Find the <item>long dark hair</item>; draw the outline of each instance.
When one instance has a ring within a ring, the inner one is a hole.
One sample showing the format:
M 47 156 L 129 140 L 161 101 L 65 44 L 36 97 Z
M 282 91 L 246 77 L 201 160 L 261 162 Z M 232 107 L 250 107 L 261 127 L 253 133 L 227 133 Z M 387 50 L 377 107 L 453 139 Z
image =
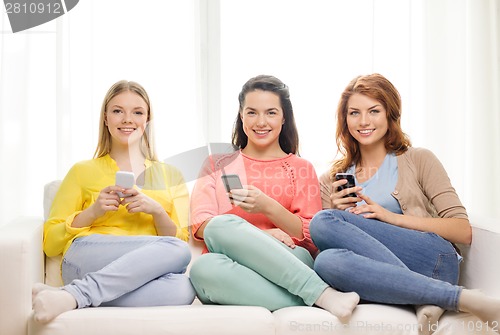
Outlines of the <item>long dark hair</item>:
M 233 145 L 241 149 L 245 148 L 248 142 L 248 138 L 243 129 L 243 124 L 240 116 L 242 112 L 245 101 L 246 95 L 250 92 L 258 90 L 273 92 L 279 96 L 285 122 L 282 127 L 279 137 L 279 143 L 282 150 L 286 153 L 292 153 L 298 155 L 299 143 L 298 133 L 295 122 L 288 86 L 276 77 L 268 75 L 260 75 L 248 80 L 243 86 L 238 98 L 239 102 L 239 108 L 233 128 L 232 141 Z

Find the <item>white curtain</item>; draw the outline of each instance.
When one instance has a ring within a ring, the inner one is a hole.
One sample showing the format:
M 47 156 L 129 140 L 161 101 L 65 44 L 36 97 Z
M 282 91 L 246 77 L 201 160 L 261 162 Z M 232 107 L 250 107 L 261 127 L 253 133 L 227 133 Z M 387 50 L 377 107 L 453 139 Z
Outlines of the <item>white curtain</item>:
M 319 174 L 323 172 L 335 156 L 334 137 L 334 113 L 340 93 L 354 75 L 381 72 L 397 86 L 403 98 L 403 126 L 415 145 L 427 147 L 436 153 L 443 163 L 469 212 L 480 217 L 500 218 L 499 200 L 500 134 L 499 4 L 497 0 L 369 0 L 343 1 L 321 0 L 143 0 L 85 0 L 59 19 L 21 33 L 11 34 L 6 14 L 1 17 L 0 54 L 0 153 L 1 162 L 0 225 L 19 215 L 41 215 L 43 185 L 51 180 L 63 178 L 70 166 L 77 161 L 91 158 L 95 149 L 100 105 L 108 86 L 120 79 L 134 80 L 144 85 L 151 97 L 156 118 L 156 136 L 159 154 L 162 159 L 214 142 L 229 142 L 237 107 L 237 95 L 244 82 L 252 76 L 263 73 L 276 75 L 290 86 L 301 142 L 301 155 L 314 163 Z
M 83 0 L 75 8 L 55 21 L 15 34 L 11 33 L 7 16 L 2 12 L 0 43 L 0 128 L 1 185 L 0 192 L 0 225 L 20 215 L 42 215 L 43 185 L 49 181 L 63 178 L 73 163 L 92 158 L 96 147 L 100 107 L 107 89 L 115 82 L 122 79 L 137 81 L 145 87 L 151 99 L 155 117 L 156 140 L 158 155 L 162 159 L 204 144 L 200 88 L 200 15 L 199 1 L 173 0 L 164 1 L 106 0 Z
M 0 25 L 2 32 L 0 36 L 0 224 L 4 224 L 14 217 L 40 214 L 42 206 L 42 192 L 43 184 L 52 178 L 52 171 L 56 170 L 57 153 L 55 149 L 58 137 L 54 126 L 56 122 L 56 90 L 57 84 L 56 67 L 57 63 L 56 52 L 56 23 L 52 22 L 29 31 L 12 34 L 6 14 L 2 11 Z
M 400 91 L 404 100 L 404 121 L 410 128 L 414 123 L 417 111 L 422 109 L 423 65 L 423 39 L 422 2 L 416 4 L 408 0 L 369 0 L 347 1 L 316 0 L 312 1 L 292 0 L 250 0 L 240 1 L 222 0 L 220 13 L 221 31 L 221 121 L 224 138 L 229 138 L 232 124 L 236 115 L 238 93 L 245 81 L 251 77 L 262 73 L 275 75 L 289 86 L 297 124 L 299 130 L 301 155 L 313 162 L 319 173 L 324 172 L 336 155 L 335 138 L 335 112 L 340 95 L 351 79 L 358 75 L 376 72 L 382 73 L 392 81 Z M 406 129 L 411 135 L 414 129 Z
M 447 0 L 439 1 L 427 0 L 425 6 L 425 89 L 425 109 L 422 116 L 423 122 L 421 130 L 426 139 L 425 143 L 442 159 L 461 198 L 477 225 L 494 225 L 493 229 L 500 232 L 500 191 L 500 86 L 500 2 L 496 0 Z

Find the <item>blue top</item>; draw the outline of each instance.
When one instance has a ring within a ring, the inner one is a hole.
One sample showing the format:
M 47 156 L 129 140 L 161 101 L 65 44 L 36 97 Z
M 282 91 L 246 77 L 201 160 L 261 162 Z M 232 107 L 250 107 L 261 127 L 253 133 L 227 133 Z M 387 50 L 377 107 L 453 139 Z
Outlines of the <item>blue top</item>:
M 386 155 L 382 164 L 374 175 L 368 180 L 360 184 L 356 178 L 356 184 L 363 188 L 362 192 L 372 199 L 375 202 L 391 212 L 399 214 L 403 214 L 401 208 L 397 199 L 392 196 L 392 193 L 395 189 L 398 177 L 398 169 L 397 158 L 394 152 Z M 345 172 L 355 174 L 355 166 L 352 166 Z M 358 205 L 366 203 L 362 201 L 357 204 Z

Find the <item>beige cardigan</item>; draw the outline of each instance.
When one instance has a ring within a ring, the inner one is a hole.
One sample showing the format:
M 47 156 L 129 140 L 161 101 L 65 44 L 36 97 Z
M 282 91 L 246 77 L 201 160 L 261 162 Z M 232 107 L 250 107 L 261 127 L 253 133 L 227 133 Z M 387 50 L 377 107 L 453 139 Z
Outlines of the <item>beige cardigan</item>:
M 405 153 L 397 156 L 398 168 L 398 178 L 395 190 L 392 193 L 393 197 L 397 199 L 404 214 L 419 217 L 463 218 L 468 219 L 467 213 L 450 181 L 445 169 L 435 155 L 427 149 L 410 147 Z M 326 171 L 320 178 L 320 182 L 322 205 L 324 209 L 331 208 L 330 194 L 332 193 L 332 181 L 330 177 L 330 171 Z

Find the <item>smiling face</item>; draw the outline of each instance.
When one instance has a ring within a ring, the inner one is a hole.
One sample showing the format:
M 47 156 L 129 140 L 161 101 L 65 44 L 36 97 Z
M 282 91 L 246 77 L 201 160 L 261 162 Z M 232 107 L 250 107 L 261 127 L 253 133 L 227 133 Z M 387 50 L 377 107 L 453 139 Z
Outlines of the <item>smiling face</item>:
M 284 116 L 279 97 L 277 94 L 269 91 L 255 90 L 246 94 L 244 104 L 240 115 L 242 122 L 244 132 L 248 138 L 248 142 L 245 151 L 264 151 L 275 154 L 281 154 L 282 152 L 279 142 L 279 138 L 284 121 Z
M 359 144 L 360 148 L 367 147 L 372 147 L 385 146 L 384 141 L 385 136 L 388 130 L 387 112 L 383 105 L 379 101 L 362 94 L 356 93 L 349 98 L 347 105 L 347 115 L 346 119 L 349 132 Z
M 139 144 L 147 124 L 148 118 L 148 106 L 141 96 L 131 91 L 124 91 L 111 99 L 107 105 L 105 117 L 105 123 L 112 137 L 111 146 L 129 146 L 135 144 Z

